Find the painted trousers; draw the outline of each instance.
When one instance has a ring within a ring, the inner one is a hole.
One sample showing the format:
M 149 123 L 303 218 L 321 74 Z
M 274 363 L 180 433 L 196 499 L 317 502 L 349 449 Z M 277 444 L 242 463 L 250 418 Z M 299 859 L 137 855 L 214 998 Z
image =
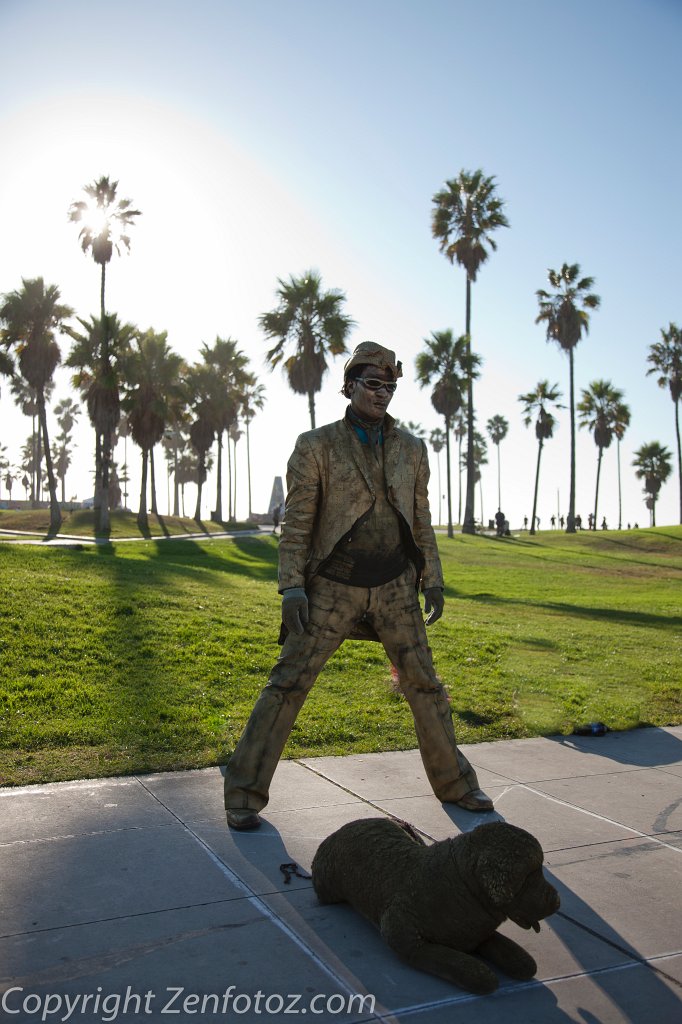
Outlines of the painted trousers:
M 415 585 L 415 570 L 410 566 L 402 575 L 388 583 L 372 588 L 353 587 L 314 576 L 306 590 L 309 603 L 309 621 L 302 635 L 290 633 L 285 640 L 279 658 L 257 702 L 228 765 L 225 778 L 225 807 L 259 811 L 268 803 L 270 782 L 298 713 L 324 665 L 363 617 L 372 624 L 389 658 L 398 670 L 401 688 L 412 710 L 420 753 L 432 790 L 441 801 L 454 801 L 480 787 L 474 770 L 457 746 L 449 702 L 435 672 Z

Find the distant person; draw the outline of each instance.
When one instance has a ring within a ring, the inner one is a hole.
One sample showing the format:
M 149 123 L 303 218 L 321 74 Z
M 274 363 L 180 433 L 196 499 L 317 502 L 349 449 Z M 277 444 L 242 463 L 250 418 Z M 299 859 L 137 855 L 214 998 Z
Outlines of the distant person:
M 552 515 L 550 520 L 552 529 L 556 529 L 556 516 Z
M 559 523 L 559 524 L 562 531 L 565 527 L 565 520 L 564 515 L 560 516 Z
M 528 521 L 528 516 L 524 516 L 523 523 L 524 529 L 526 530 L 528 529 L 528 525 L 529 519 Z
M 342 393 L 350 402 L 342 419 L 300 435 L 288 464 L 286 505 L 279 548 L 279 589 L 282 594 L 283 648 L 231 758 L 225 775 L 225 806 L 228 826 L 237 829 L 256 829 L 261 823 L 259 813 L 268 802 L 271 779 L 298 713 L 323 666 L 346 638 L 379 640 L 398 673 L 401 688 L 413 714 L 420 751 L 429 782 L 439 800 L 476 812 L 493 810 L 493 802 L 480 790 L 476 773 L 457 746 L 449 702 L 434 668 L 418 597 L 421 588 L 429 626 L 441 616 L 444 604 L 442 571 L 428 505 L 428 457 L 425 442 L 398 427 L 386 411 L 403 371 L 393 352 L 373 342 L 363 342 L 345 364 Z
M 539 530 L 541 521 L 539 516 L 535 516 L 535 526 L 536 530 Z
M 594 529 L 595 529 L 595 524 L 594 517 L 592 513 L 588 513 L 588 530 L 590 531 Z
M 504 536 L 505 521 L 505 517 L 503 512 L 499 508 L 495 516 L 496 534 L 499 538 L 500 537 Z
M 582 518 L 580 515 L 576 515 L 574 520 L 575 528 L 578 530 L 582 530 Z
M 282 515 L 282 507 L 279 503 L 272 511 L 273 529 L 273 534 L 275 534 L 280 523 Z
M 604 517 L 601 524 L 601 529 L 603 530 L 607 530 L 608 528 L 606 518 Z

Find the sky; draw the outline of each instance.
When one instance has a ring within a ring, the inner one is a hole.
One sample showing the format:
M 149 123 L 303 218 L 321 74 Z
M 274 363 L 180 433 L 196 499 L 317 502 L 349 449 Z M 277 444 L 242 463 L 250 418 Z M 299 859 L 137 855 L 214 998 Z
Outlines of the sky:
M 134 0 L 0 0 L 0 140 L 0 295 L 21 287 L 21 279 L 42 276 L 82 318 L 99 312 L 99 268 L 82 251 L 66 212 L 86 184 L 107 174 L 142 212 L 131 232 L 130 253 L 112 259 L 107 272 L 107 310 L 145 330 L 167 331 L 169 344 L 190 363 L 218 336 L 235 338 L 266 391 L 266 407 L 251 424 L 253 510 L 266 512 L 275 475 L 283 477 L 297 435 L 310 427 L 306 398 L 291 393 L 280 370 L 269 372 L 258 317 L 277 305 L 277 281 L 313 269 L 346 296 L 345 310 L 356 323 L 348 346 L 370 338 L 394 349 L 406 368 L 390 412 L 429 431 L 443 424 L 414 378 L 414 359 L 434 330 L 464 334 L 465 273 L 442 256 L 430 230 L 432 195 L 464 168 L 494 176 L 511 227 L 496 232 L 497 245 L 473 287 L 472 346 L 484 361 L 474 395 L 480 431 L 494 414 L 506 417 L 510 429 L 500 447 L 502 508 L 514 529 L 531 513 L 537 447 L 533 427 L 524 427 L 519 397 L 545 378 L 568 395 L 568 361 L 537 324 L 537 290 L 546 286 L 547 268 L 578 262 L 602 301 L 575 353 L 577 392 L 601 378 L 623 390 L 633 418 L 621 445 L 623 524 L 648 525 L 649 515 L 631 465 L 635 449 L 655 439 L 675 453 L 674 405 L 647 372 L 647 351 L 670 322 L 682 323 L 681 273 L 682 87 L 679 70 L 682 16 L 681 0 L 478 0 L 251 0 Z M 568 506 L 570 434 L 567 410 L 543 453 L 538 513 L 543 527 Z M 586 519 L 593 506 L 598 451 L 588 430 L 578 431 L 576 511 Z M 0 444 L 13 464 L 31 428 L 0 379 Z M 93 433 L 83 412 L 66 497 L 92 495 Z M 317 402 L 317 425 L 342 416 L 342 358 L 334 359 Z M 616 443 L 604 454 L 598 518 L 618 524 Z M 491 443 L 475 514 L 487 522 L 498 508 L 496 451 Z M 679 521 L 679 487 L 674 472 L 662 489 L 656 512 L 658 525 Z M 445 522 L 445 464 L 431 452 L 433 518 Z M 245 444 L 238 445 L 237 513 L 247 512 Z M 140 455 L 129 443 L 130 507 L 137 508 Z M 53 400 L 73 395 L 67 369 L 59 370 Z M 215 506 L 215 480 L 205 485 L 204 516 Z M 186 511 L 193 513 L 196 491 L 188 486 Z M 160 508 L 165 512 L 166 488 L 160 484 Z M 60 339 L 65 358 L 71 341 Z

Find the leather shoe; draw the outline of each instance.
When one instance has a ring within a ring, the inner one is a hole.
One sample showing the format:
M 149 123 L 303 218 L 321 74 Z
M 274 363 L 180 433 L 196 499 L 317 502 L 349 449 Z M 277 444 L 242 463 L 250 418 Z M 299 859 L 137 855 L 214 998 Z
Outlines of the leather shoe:
M 460 799 L 453 801 L 456 805 L 473 812 L 485 812 L 494 810 L 494 806 L 492 801 L 481 789 L 476 789 L 466 794 Z
M 253 830 L 259 828 L 262 823 L 259 814 L 255 811 L 247 809 L 237 809 L 227 808 L 226 813 L 227 824 L 232 828 L 239 830 Z

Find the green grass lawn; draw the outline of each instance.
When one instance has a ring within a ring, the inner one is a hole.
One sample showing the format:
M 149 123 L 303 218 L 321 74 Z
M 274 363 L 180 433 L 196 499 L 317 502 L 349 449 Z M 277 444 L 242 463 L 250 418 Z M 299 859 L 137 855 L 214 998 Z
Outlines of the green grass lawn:
M 266 536 L 221 540 L 148 541 L 71 549 L 0 545 L 0 781 L 12 784 L 210 765 L 227 760 L 276 656 L 280 601 L 276 592 L 277 541 Z M 616 533 L 544 534 L 501 540 L 478 537 L 439 538 L 447 586 L 445 617 L 429 631 L 437 668 L 449 690 L 460 742 L 571 732 L 575 725 L 600 719 L 613 729 L 682 723 L 682 527 Z M 348 641 L 330 661 L 302 711 L 286 751 L 288 756 L 354 753 L 415 747 L 411 715 L 404 699 L 391 690 L 387 660 L 379 644 Z

